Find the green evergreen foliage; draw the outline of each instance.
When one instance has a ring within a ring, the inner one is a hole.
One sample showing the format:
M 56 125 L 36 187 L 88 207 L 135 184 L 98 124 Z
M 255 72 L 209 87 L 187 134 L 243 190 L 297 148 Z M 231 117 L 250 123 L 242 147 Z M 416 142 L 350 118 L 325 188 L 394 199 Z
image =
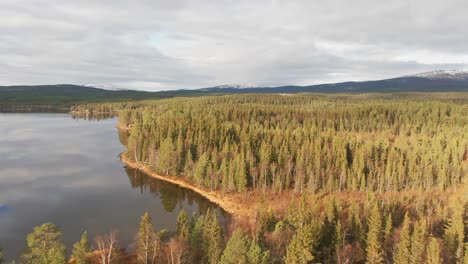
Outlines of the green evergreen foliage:
M 382 244 L 382 227 L 381 216 L 378 206 L 374 205 L 371 210 L 369 218 L 367 237 L 367 241 L 366 254 L 367 252 L 366 261 L 367 264 L 374 264 L 383 263 Z
M 224 246 L 223 244 L 224 238 L 223 230 L 219 224 L 215 210 L 211 214 L 208 210 L 205 220 L 204 235 L 204 240 L 206 245 L 206 249 L 207 263 L 215 264 L 219 262 Z
M 436 238 L 431 235 L 429 238 L 428 246 L 426 252 L 426 259 L 425 263 L 428 264 L 441 264 L 442 262 L 442 260 L 440 256 L 440 249 L 439 244 Z
M 323 97 L 306 95 L 296 96 L 262 95 L 227 96 L 162 100 L 144 104 L 134 110 L 132 105 L 119 113 L 120 125 L 132 127 L 127 149 L 127 157 L 150 165 L 160 173 L 191 176 L 196 184 L 212 189 L 243 192 L 247 189 L 266 191 L 270 189 L 276 192 L 291 189 L 298 193 L 313 193 L 343 191 L 377 191 L 424 190 L 430 188 L 443 190 L 461 183 L 468 167 L 466 160 L 468 113 L 467 105 L 446 101 L 426 101 L 399 98 L 395 100 L 369 96 L 333 96 Z
M 390 212 L 386 217 L 384 221 L 384 226 L 383 235 L 384 241 L 383 245 L 384 251 L 384 257 L 386 263 L 391 262 L 389 261 L 393 259 L 393 236 L 392 238 L 393 232 L 393 222 L 392 215 Z
M 249 263 L 248 260 L 247 254 L 249 250 L 250 245 L 248 236 L 244 232 L 237 228 L 232 235 L 227 243 L 222 255 L 220 264 L 245 264 Z
M 210 211 L 205 215 L 188 217 L 181 211 L 177 220 L 177 233 L 168 233 L 164 242 L 174 256 L 179 252 L 188 252 L 183 259 L 188 263 L 350 263 L 461 263 L 466 256 L 464 250 L 467 202 L 465 198 L 449 199 L 452 194 L 456 197 L 466 189 L 468 166 L 468 104 L 463 100 L 444 99 L 442 95 L 374 95 L 238 95 L 196 98 L 180 98 L 120 106 L 119 119 L 120 125 L 131 129 L 122 141 L 126 146 L 126 158 L 139 162 L 162 174 L 182 176 L 195 185 L 211 190 L 218 190 L 222 195 L 238 197 L 234 192 L 244 193 L 246 198 L 259 203 L 254 225 L 246 227 L 254 240 L 237 230 L 224 246 L 224 235 L 214 213 Z M 284 204 L 271 206 L 269 197 L 285 199 Z
M 88 258 L 87 258 L 91 252 L 91 246 L 88 240 L 87 232 L 84 232 L 81 237 L 79 241 L 78 241 L 73 245 L 72 258 L 74 258 L 76 264 L 89 264 L 90 262 Z
M 162 143 L 159 152 L 158 169 L 165 174 L 171 174 L 176 173 L 176 154 L 175 150 L 176 150 L 171 138 L 166 138 Z
M 404 218 L 400 234 L 399 239 L 396 246 L 394 257 L 394 263 L 397 264 L 401 264 L 410 263 L 411 257 L 412 259 L 410 246 L 412 246 L 410 243 L 412 242 L 410 236 L 410 220 L 407 212 Z
M 149 264 L 156 263 L 160 246 L 159 238 L 156 234 L 154 230 L 153 225 L 151 221 L 151 217 L 148 212 L 145 212 L 141 219 L 138 233 L 136 239 L 136 250 L 138 261 L 138 263 L 143 264 Z
M 300 264 L 305 264 L 310 262 L 314 260 L 314 249 L 316 245 L 317 241 L 314 241 L 314 227 L 311 225 L 307 225 L 302 228 L 298 230 L 296 234 L 292 239 L 287 248 L 285 259 L 285 263 Z
M 456 263 L 462 263 L 463 259 L 464 249 L 464 230 L 465 226 L 463 220 L 463 207 L 454 206 L 452 209 L 452 215 L 448 218 L 445 230 L 444 239 L 447 249 L 449 253 L 449 261 Z
M 62 241 L 62 234 L 58 227 L 51 223 L 46 223 L 40 226 L 35 227 L 33 232 L 27 236 L 27 248 L 24 253 L 22 257 L 27 263 L 32 264 L 62 264 L 66 262 L 66 249 Z
M 177 219 L 177 223 L 176 228 L 177 226 L 177 232 L 180 238 L 185 239 L 183 240 L 188 241 L 190 234 L 191 230 L 190 229 L 190 223 L 189 219 L 185 213 L 186 212 L 182 209 L 179 214 Z
M 411 236 L 411 251 L 410 258 L 409 258 L 411 263 L 421 263 L 423 260 L 423 255 L 427 241 L 427 224 L 425 220 L 420 220 L 415 223 L 413 232 Z
M 228 241 L 221 257 L 220 264 L 267 264 L 269 260 L 269 252 L 262 249 L 255 241 L 251 239 L 240 229 L 236 229 L 233 233 Z
M 261 246 L 255 241 L 251 239 L 249 249 L 247 253 L 247 259 L 249 264 L 265 264 L 269 263 L 270 259 L 270 255 L 268 250 L 263 250 Z

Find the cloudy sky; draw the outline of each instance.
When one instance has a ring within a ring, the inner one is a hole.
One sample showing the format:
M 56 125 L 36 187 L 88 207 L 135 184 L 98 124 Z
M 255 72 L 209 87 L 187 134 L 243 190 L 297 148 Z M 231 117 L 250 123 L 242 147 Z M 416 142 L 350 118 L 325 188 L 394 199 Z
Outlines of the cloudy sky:
M 378 79 L 438 69 L 468 69 L 468 0 L 402 0 L 386 1 L 364 0 L 306 0 L 300 1 L 234 0 L 230 1 L 140 0 L 77 1 L 59 0 L 0 0 L 0 85 L 23 84 L 48 84 L 63 83 L 109 85 L 115 87 L 154 90 L 207 87 L 235 83 L 275 86 L 289 84 L 302 85 L 357 80 Z

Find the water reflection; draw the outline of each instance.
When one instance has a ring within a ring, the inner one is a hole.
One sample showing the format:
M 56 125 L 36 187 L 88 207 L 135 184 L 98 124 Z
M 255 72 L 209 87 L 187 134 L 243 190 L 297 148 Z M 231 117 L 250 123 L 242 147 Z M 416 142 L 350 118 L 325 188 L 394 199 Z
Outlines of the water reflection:
M 118 230 L 122 247 L 131 244 L 137 231 L 140 217 L 147 210 L 153 217 L 153 224 L 158 230 L 165 229 L 174 230 L 177 216 L 182 207 L 188 214 L 205 212 L 209 208 L 218 207 L 193 192 L 147 176 L 136 170 L 125 167 L 118 156 L 125 149 L 120 142 L 125 143 L 126 137 L 124 133 L 117 133 L 115 118 L 89 122 L 80 118 L 74 119 L 67 114 L 0 114 L 0 192 L 0 245 L 4 250 L 8 259 L 17 259 L 21 251 L 26 245 L 25 241 L 26 235 L 32 231 L 33 227 L 49 221 L 59 225 L 64 235 L 64 240 L 69 249 L 80 236 L 83 231 L 87 230 L 90 237 L 112 230 Z M 223 213 L 218 208 L 220 220 L 226 221 Z
M 81 119 L 91 121 L 98 121 L 106 119 L 111 119 L 116 117 L 118 115 L 115 113 L 102 113 L 84 112 L 71 112 L 70 114 L 73 119 Z
M 205 212 L 209 209 L 213 210 L 218 207 L 193 191 L 185 189 L 170 183 L 146 176 L 145 174 L 136 169 L 126 167 L 125 169 L 129 177 L 131 185 L 134 189 L 138 189 L 142 193 L 149 192 L 153 194 L 155 198 L 159 198 L 164 207 L 167 212 L 173 212 L 183 200 L 185 202 L 190 206 L 198 205 L 198 213 L 201 214 Z M 227 216 L 225 212 L 219 209 L 219 213 L 223 216 L 222 220 Z

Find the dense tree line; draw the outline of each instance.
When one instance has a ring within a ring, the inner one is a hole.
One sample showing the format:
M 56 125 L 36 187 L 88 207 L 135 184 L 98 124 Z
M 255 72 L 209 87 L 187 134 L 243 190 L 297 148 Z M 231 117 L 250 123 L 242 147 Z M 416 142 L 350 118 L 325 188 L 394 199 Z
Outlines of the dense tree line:
M 163 101 L 137 109 L 123 109 L 119 115 L 119 123 L 132 128 L 128 142 L 126 154 L 131 160 L 147 164 L 161 174 L 184 175 L 201 186 L 213 189 L 242 192 L 248 189 L 279 192 L 291 189 L 298 193 L 311 193 L 343 191 L 373 191 L 380 192 L 434 188 L 443 190 L 461 183 L 467 171 L 468 147 L 468 105 L 436 101 L 378 100 L 325 99 L 309 96 L 227 96 Z
M 203 215 L 198 216 L 194 214 L 189 218 L 182 209 L 177 219 L 177 230 L 173 232 L 162 230 L 158 232 L 154 229 L 151 216 L 147 213 L 142 216 L 138 232 L 135 237 L 135 243 L 130 249 L 124 250 L 119 243 L 117 232 L 113 232 L 95 237 L 94 243 L 90 242 L 85 231 L 81 237 L 73 246 L 70 258 L 67 258 L 66 248 L 62 240 L 62 233 L 58 227 L 50 222 L 34 228 L 33 232 L 27 236 L 27 247 L 23 252 L 20 263 L 35 264 L 62 264 L 66 263 L 85 264 L 98 263 L 103 264 L 126 263 L 151 264 L 162 263 L 268 263 L 268 253 L 259 244 L 252 240 L 240 230 L 236 230 L 234 235 L 226 243 L 224 228 L 219 224 L 217 214 L 213 211 L 209 210 Z M 240 252 L 247 262 L 238 262 Z M 238 247 L 242 247 L 243 251 L 239 251 Z
M 297 202 L 291 204 L 284 217 L 279 217 L 273 212 L 266 210 L 260 212 L 259 226 L 253 234 L 234 225 L 223 228 L 219 223 L 215 211 L 208 210 L 204 215 L 187 216 L 183 210 L 178 215 L 175 232 L 154 230 L 152 217 L 147 212 L 142 216 L 134 244 L 125 250 L 119 243 L 117 233 L 113 232 L 96 237 L 93 242 L 88 240 L 86 231 L 73 246 L 68 259 L 61 232 L 56 225 L 46 223 L 37 227 L 27 237 L 27 247 L 23 252 L 20 263 L 42 264 L 49 263 L 73 263 L 82 264 L 139 263 L 143 264 L 164 263 L 243 263 L 247 264 L 278 263 L 425 263 L 429 264 L 446 263 L 466 263 L 468 256 L 468 246 L 466 232 L 468 202 L 453 197 L 446 201 L 436 201 L 432 195 L 421 199 L 417 197 L 388 201 L 369 192 L 361 203 L 354 200 L 345 202 L 336 195 L 326 196 L 323 200 L 309 195 L 302 195 Z M 408 202 L 414 205 L 417 200 L 419 206 L 408 206 Z
M 268 250 L 268 263 L 462 263 L 466 257 L 467 229 L 466 177 L 468 165 L 468 106 L 465 101 L 425 100 L 406 98 L 384 98 L 368 96 L 309 96 L 245 95 L 159 101 L 137 108 L 119 110 L 119 123 L 130 129 L 125 141 L 127 159 L 145 164 L 161 174 L 184 176 L 201 187 L 224 192 L 248 192 L 287 195 L 292 192 L 303 197 L 300 202 L 287 201 L 287 212 L 265 211 L 257 216 L 256 226 L 244 228 L 257 243 Z M 247 239 L 238 232 L 231 237 L 239 241 Z M 234 246 L 243 252 L 242 246 Z
M 183 211 L 178 215 L 176 232 L 154 230 L 150 214 L 143 215 L 132 253 L 123 254 L 115 232 L 100 236 L 90 244 L 86 232 L 74 246 L 72 254 L 74 261 L 84 264 L 91 260 L 101 263 L 218 263 L 425 263 L 468 263 L 468 180 L 468 105 L 465 100 L 446 99 L 441 95 L 414 97 L 402 95 L 236 95 L 198 98 L 181 98 L 125 105 L 92 106 L 119 112 L 120 138 L 126 149 L 126 159 L 145 164 L 160 174 L 181 176 L 204 188 L 231 194 L 245 193 L 246 202 L 252 197 L 262 197 L 252 221 L 245 223 L 234 221 L 224 228 L 220 225 L 214 212 L 209 210 L 204 216 L 187 216 Z M 29 261 L 45 259 L 49 262 L 66 260 L 60 230 L 47 224 L 36 229 L 28 238 L 28 248 L 24 254 L 25 263 L 46 263 Z M 270 204 L 268 197 L 282 197 L 282 205 Z M 144 180 L 136 176 L 131 184 L 141 188 Z M 54 248 L 37 251 L 37 245 L 47 245 Z M 53 240 L 46 243 L 38 243 L 38 238 Z

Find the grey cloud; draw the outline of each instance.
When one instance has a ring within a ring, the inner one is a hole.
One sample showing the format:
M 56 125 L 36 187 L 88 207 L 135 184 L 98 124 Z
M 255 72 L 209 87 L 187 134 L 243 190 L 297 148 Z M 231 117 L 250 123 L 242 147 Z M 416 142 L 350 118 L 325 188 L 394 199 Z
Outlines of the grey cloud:
M 468 64 L 467 2 L 454 0 L 443 1 L 401 0 L 383 2 L 370 0 L 292 1 L 261 0 L 257 1 L 193 1 L 187 0 L 165 1 L 122 1 L 3 0 L 0 4 L 0 84 L 48 84 L 52 83 L 103 84 L 119 87 L 154 90 L 206 87 L 228 83 L 252 83 L 262 85 L 308 84 L 352 80 L 377 79 L 436 69 L 466 69 Z

